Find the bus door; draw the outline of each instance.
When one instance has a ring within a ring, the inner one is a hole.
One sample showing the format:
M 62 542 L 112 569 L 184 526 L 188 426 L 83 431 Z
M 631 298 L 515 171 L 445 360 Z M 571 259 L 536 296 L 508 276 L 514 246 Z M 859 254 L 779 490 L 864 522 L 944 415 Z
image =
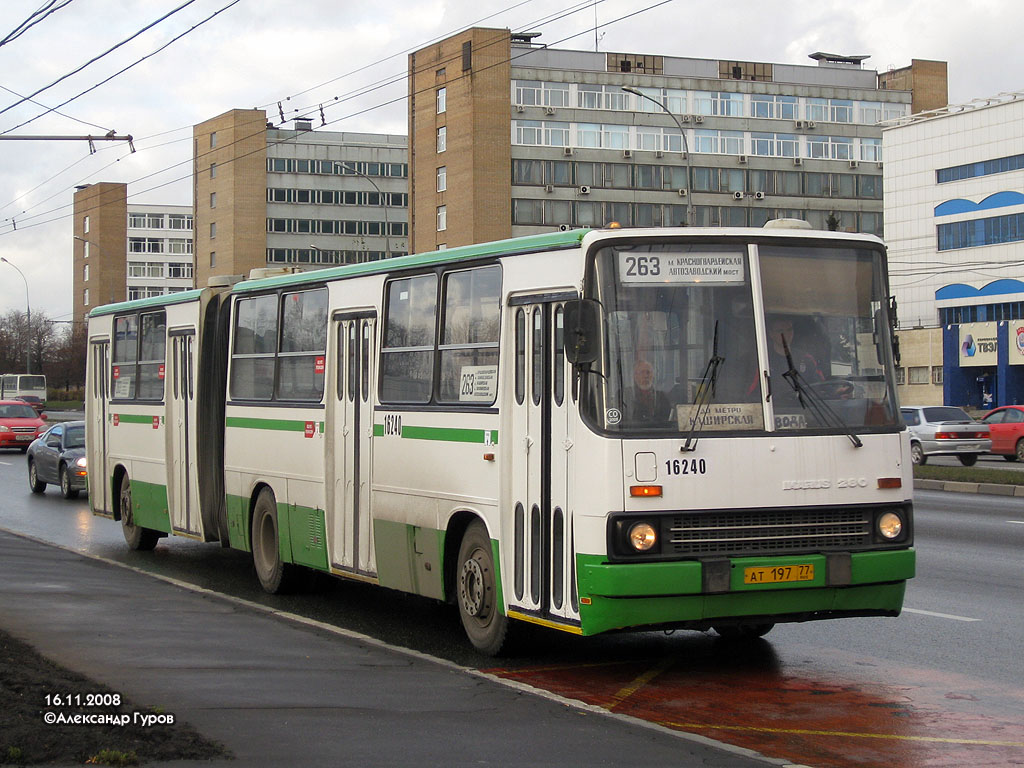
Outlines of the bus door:
M 108 339 L 92 342 L 90 364 L 92 375 L 89 380 L 87 396 L 90 402 L 90 421 L 86 430 L 89 467 L 89 495 L 91 508 L 95 511 L 113 515 L 111 491 L 107 463 L 110 424 L 108 420 L 109 376 L 110 371 L 109 350 L 110 344 Z
M 524 297 L 513 303 L 515 358 L 512 409 L 512 467 L 513 528 L 512 533 L 513 598 L 510 603 L 538 616 L 571 621 L 577 616 L 574 579 L 571 500 L 569 496 L 572 442 L 570 408 L 563 340 L 563 302 L 576 296 Z
M 332 422 L 328 430 L 333 449 L 327 493 L 332 568 L 369 576 L 376 576 L 370 507 L 370 479 L 373 421 L 374 346 L 376 317 L 373 313 L 336 314 L 334 321 L 337 368 L 329 418 Z
M 171 371 L 165 373 L 170 379 L 166 401 L 167 412 L 166 421 L 168 492 L 172 528 L 175 533 L 198 535 L 197 483 L 193 451 L 194 441 L 192 432 L 195 428 L 195 328 L 169 331 L 171 346 L 168 362 Z

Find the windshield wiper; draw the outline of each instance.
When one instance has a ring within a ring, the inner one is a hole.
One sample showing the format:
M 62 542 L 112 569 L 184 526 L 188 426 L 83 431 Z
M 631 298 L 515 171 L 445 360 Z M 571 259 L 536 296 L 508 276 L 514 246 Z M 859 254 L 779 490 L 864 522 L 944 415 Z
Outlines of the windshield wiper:
M 781 339 L 788 368 L 782 375 L 784 379 L 788 381 L 797 395 L 798 402 L 804 409 L 813 413 L 822 424 L 839 429 L 848 437 L 855 448 L 863 447 L 862 441 L 821 396 L 803 378 L 795 367 L 789 346 L 783 335 Z
M 703 429 L 703 420 L 713 402 L 719 369 L 726 358 L 718 355 L 718 322 L 716 320 L 713 335 L 713 344 L 712 355 L 708 361 L 694 400 L 694 405 L 696 412 L 691 418 L 691 427 L 681 451 L 688 452 L 695 450 L 700 433 Z M 695 413 L 692 408 L 691 414 Z

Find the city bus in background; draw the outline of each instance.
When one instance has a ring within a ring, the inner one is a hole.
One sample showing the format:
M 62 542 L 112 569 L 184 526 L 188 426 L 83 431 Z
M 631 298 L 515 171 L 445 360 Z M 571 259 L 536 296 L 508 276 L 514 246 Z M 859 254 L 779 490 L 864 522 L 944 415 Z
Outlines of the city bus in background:
M 152 550 L 161 536 L 179 535 L 251 552 L 257 577 L 267 592 L 287 591 L 303 567 L 454 603 L 471 643 L 483 653 L 499 653 L 512 626 L 524 621 L 583 636 L 622 630 L 685 628 L 736 638 L 759 637 L 781 622 L 898 614 L 915 565 L 909 445 L 897 401 L 885 248 L 875 236 L 770 227 L 759 229 L 686 228 L 573 230 L 294 274 L 259 275 L 197 290 L 99 307 L 90 312 L 86 416 L 92 511 L 120 521 L 129 547 Z
M 38 414 L 45 409 L 47 401 L 47 385 L 45 376 L 37 374 L 2 374 L 0 378 L 0 399 L 20 399 L 31 405 Z

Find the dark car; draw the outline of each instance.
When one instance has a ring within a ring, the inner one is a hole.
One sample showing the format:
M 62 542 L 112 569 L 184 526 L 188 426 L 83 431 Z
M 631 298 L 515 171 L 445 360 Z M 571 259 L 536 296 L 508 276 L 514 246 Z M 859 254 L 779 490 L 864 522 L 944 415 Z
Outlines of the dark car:
M 79 491 L 87 489 L 87 473 L 85 453 L 85 421 L 71 421 L 54 425 L 29 446 L 27 453 L 29 485 L 33 493 L 43 493 L 48 483 L 59 485 L 63 496 L 69 499 L 77 498 Z
M 981 420 L 989 425 L 992 444 L 990 453 L 1001 455 L 1008 461 L 1024 461 L 1024 406 L 1016 405 L 1012 405 L 993 409 Z
M 39 417 L 30 405 L 20 400 L 0 400 L 0 448 L 17 448 L 23 452 L 27 451 L 29 444 L 43 433 L 46 427 L 45 416 Z

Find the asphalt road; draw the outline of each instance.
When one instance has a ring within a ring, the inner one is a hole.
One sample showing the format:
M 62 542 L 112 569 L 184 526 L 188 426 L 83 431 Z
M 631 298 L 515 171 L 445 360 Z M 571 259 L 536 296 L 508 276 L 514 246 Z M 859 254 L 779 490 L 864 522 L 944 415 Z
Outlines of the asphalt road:
M 23 455 L 0 451 L 0 528 L 362 632 L 389 642 L 644 718 L 810 765 L 1024 765 L 1024 666 L 1020 650 L 1024 627 L 1024 499 L 932 492 L 916 493 L 915 521 L 918 575 L 908 586 L 904 613 L 897 619 L 856 619 L 777 626 L 765 640 L 747 649 L 726 649 L 709 635 L 691 632 L 614 635 L 582 639 L 528 627 L 516 656 L 498 661 L 480 656 L 469 648 L 452 609 L 435 602 L 370 586 L 317 576 L 300 595 L 268 596 L 258 588 L 248 555 L 184 539 L 163 539 L 154 553 L 133 553 L 125 547 L 118 523 L 91 516 L 86 499 L 66 502 L 53 487 L 40 497 L 29 493 Z M 727 709 L 731 725 L 721 721 Z

